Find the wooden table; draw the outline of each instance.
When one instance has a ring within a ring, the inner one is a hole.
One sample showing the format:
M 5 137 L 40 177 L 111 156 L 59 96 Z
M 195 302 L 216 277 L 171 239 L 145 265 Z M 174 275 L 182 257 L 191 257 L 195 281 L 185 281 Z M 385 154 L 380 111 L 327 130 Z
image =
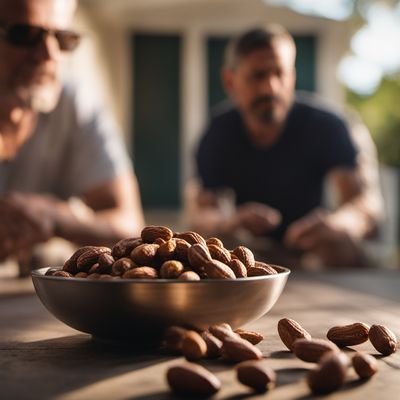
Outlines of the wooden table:
M 96 343 L 87 335 L 79 333 L 58 321 L 47 312 L 33 293 L 30 282 L 13 283 L 16 290 L 10 290 L 12 281 L 1 281 L 0 289 L 0 399 L 117 399 L 147 399 L 172 398 L 165 381 L 165 372 L 169 366 L 182 362 L 181 358 L 168 356 L 160 351 L 149 353 L 140 353 L 125 346 L 112 346 Z M 297 359 L 285 349 L 278 336 L 276 328 L 278 319 L 286 316 L 297 320 L 315 337 L 324 337 L 328 329 L 334 325 L 363 321 L 369 324 L 377 323 L 387 325 L 400 337 L 400 271 L 349 271 L 330 273 L 302 273 L 292 274 L 282 295 L 271 312 L 248 327 L 262 332 L 266 338 L 259 346 L 265 357 L 265 363 L 275 369 L 278 375 L 278 387 L 266 396 L 270 399 L 305 399 L 312 398 L 304 380 L 305 372 L 314 366 Z M 327 397 L 331 399 L 396 399 L 400 397 L 400 352 L 387 357 L 379 358 L 379 372 L 369 381 L 361 383 L 351 369 L 345 388 Z M 232 367 L 217 361 L 203 361 L 203 365 L 215 372 L 222 382 L 222 389 L 214 398 L 241 399 L 254 396 L 251 391 L 237 382 Z M 369 342 L 355 348 L 373 354 L 377 354 Z

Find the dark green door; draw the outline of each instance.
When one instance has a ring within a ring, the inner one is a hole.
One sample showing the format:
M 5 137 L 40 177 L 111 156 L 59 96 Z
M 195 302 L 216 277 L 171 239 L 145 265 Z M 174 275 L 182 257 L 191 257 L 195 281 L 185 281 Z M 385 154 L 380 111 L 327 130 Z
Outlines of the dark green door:
M 296 90 L 304 90 L 312 92 L 316 91 L 315 90 L 315 83 L 316 75 L 315 71 L 316 63 L 316 38 L 313 36 L 295 36 L 294 38 L 296 45 L 297 50 L 296 61 L 296 69 L 297 73 L 296 80 Z
M 227 37 L 210 37 L 207 44 L 208 54 L 208 104 L 210 109 L 216 104 L 226 98 L 220 78 L 220 70 L 223 63 L 224 50 L 229 38 Z M 297 48 L 296 66 L 297 76 L 296 89 L 300 90 L 315 91 L 315 61 L 316 39 L 314 36 L 295 36 L 294 38 Z
M 138 178 L 143 205 L 146 208 L 176 208 L 180 206 L 180 118 L 179 114 L 180 100 L 180 61 L 181 41 L 179 36 L 171 35 L 134 34 L 132 40 L 133 49 L 134 83 L 133 138 L 133 151 L 135 171 Z

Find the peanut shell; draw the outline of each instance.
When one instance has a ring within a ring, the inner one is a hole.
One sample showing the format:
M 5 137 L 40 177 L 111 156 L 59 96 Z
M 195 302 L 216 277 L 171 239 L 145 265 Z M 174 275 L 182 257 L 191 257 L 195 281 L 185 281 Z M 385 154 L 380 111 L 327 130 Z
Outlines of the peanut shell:
M 192 363 L 187 363 L 175 366 L 168 369 L 167 374 L 167 381 L 170 387 L 176 394 L 186 396 L 207 397 L 212 395 L 219 391 L 221 387 L 221 383 L 216 376 L 202 366 Z
M 339 348 L 332 342 L 322 339 L 296 339 L 293 344 L 293 353 L 300 359 L 304 361 L 309 362 L 317 363 L 322 357 L 325 353 L 332 352 L 339 352 Z
M 159 226 L 149 225 L 151 226 L 147 226 L 142 230 L 141 234 L 141 238 L 144 243 L 153 243 L 156 239 L 160 238 L 166 241 L 170 240 L 173 236 L 173 232 L 167 227 L 163 226 Z
M 382 325 L 372 325 L 369 331 L 369 339 L 370 341 L 377 351 L 386 356 L 396 352 L 397 348 L 397 339 L 394 333 L 388 328 Z
M 236 367 L 237 379 L 243 384 L 250 387 L 256 391 L 262 393 L 272 389 L 275 387 L 277 378 L 276 379 L 276 374 L 272 369 L 265 366 L 259 361 L 245 361 L 240 363 Z
M 280 337 L 282 341 L 289 350 L 293 352 L 293 344 L 295 340 L 300 339 L 311 339 L 311 336 L 299 323 L 292 319 L 286 318 L 282 318 L 278 323 L 278 332 Z
M 342 347 L 357 345 L 365 342 L 368 340 L 369 326 L 361 322 L 357 322 L 349 325 L 337 326 L 330 328 L 327 334 L 327 338 L 336 344 L 337 346 Z

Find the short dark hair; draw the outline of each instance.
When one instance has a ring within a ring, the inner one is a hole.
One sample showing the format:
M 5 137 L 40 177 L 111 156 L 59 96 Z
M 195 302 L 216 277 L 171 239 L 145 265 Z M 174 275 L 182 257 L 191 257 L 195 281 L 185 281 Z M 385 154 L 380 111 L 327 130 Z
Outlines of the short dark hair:
M 239 61 L 246 56 L 256 50 L 267 48 L 271 48 L 273 44 L 276 40 L 288 40 L 295 47 L 293 38 L 289 32 L 282 26 L 277 24 L 267 24 L 267 25 L 249 30 L 232 39 L 228 44 L 225 50 L 224 59 L 224 67 L 232 69 L 236 67 Z

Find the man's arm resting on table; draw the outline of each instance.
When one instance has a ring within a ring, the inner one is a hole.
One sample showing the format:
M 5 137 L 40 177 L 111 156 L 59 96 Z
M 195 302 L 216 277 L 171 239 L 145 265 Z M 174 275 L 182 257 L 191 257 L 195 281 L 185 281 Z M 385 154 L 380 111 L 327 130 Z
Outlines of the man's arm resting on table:
M 137 181 L 133 174 L 127 173 L 88 191 L 84 195 L 81 202 L 76 205 L 72 202 L 57 202 L 55 216 L 55 234 L 78 244 L 90 243 L 94 245 L 111 245 L 122 238 L 138 236 L 144 225 L 144 221 Z
M 328 178 L 332 184 L 338 191 L 340 204 L 339 208 L 332 213 L 330 217 L 334 226 L 345 231 L 353 237 L 362 239 L 374 234 L 376 231 L 377 226 L 383 215 L 382 197 L 378 186 L 374 187 L 363 180 L 361 175 L 359 169 L 352 170 L 350 169 L 336 169 L 330 173 Z
M 218 235 L 231 234 L 240 228 L 246 229 L 255 235 L 261 235 L 275 227 L 280 223 L 281 217 L 279 211 L 260 203 L 252 202 L 246 203 L 238 207 L 232 204 L 228 206 L 229 209 L 225 210 L 223 206 L 219 205 L 217 197 L 210 191 L 205 190 L 197 182 L 191 182 L 187 185 L 186 192 L 187 215 L 188 213 L 191 225 L 193 229 L 200 232 L 205 235 Z
M 82 201 L 78 201 L 78 209 L 75 203 L 62 201 L 50 196 L 32 193 L 10 193 L 0 198 L 0 260 L 16 254 L 21 251 L 28 250 L 34 245 L 45 241 L 52 237 L 57 236 L 64 238 L 77 244 L 106 245 L 110 246 L 120 239 L 139 235 L 144 223 L 136 179 L 129 173 L 114 179 L 88 191 Z
M 296 221 L 288 228 L 285 237 L 285 243 L 290 247 L 300 248 L 304 250 L 312 250 L 329 243 L 348 237 L 359 240 L 367 237 L 375 232 L 378 222 L 382 215 L 382 203 L 379 188 L 372 187 L 364 182 L 358 169 L 349 169 L 341 168 L 333 170 L 330 174 L 328 178 L 336 190 L 339 198 L 339 206 L 335 211 L 329 212 L 320 209 L 316 210 Z

